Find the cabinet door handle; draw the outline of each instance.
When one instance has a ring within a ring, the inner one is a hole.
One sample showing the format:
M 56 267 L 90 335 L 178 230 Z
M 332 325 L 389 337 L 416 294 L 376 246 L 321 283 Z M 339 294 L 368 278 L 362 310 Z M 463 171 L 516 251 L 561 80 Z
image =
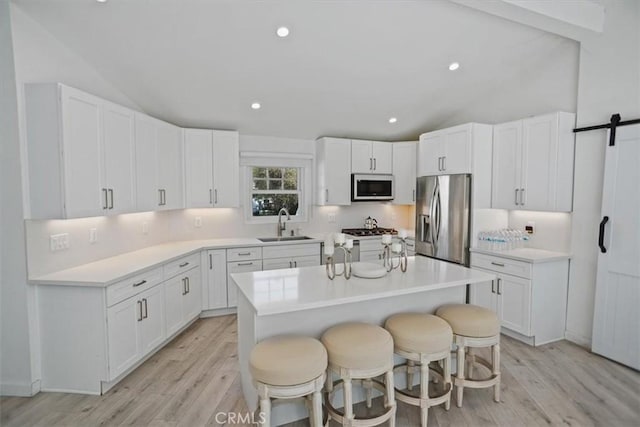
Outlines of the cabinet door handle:
M 446 171 L 446 156 L 443 156 L 442 159 L 442 170 L 445 171 Z
M 496 292 L 495 287 L 495 280 L 492 280 L 491 285 L 491 292 L 494 293 Z
M 506 264 L 495 262 L 491 262 L 491 264 L 495 266 L 504 267 L 505 265 Z
M 158 206 L 162 206 L 162 189 L 161 189 L 158 190 L 159 198 Z
M 412 201 L 414 201 L 415 203 L 416 199 L 416 190 L 414 189 L 412 193 Z
M 148 308 L 147 299 L 145 298 L 143 299 L 144 305 L 144 319 L 148 318 Z
M 502 295 L 502 292 L 501 287 L 502 279 L 498 278 L 497 281 L 497 293 L 498 295 Z
M 143 317 L 142 312 L 142 301 L 138 300 L 137 302 L 138 310 L 138 314 L 137 321 L 142 321 Z
M 293 266 L 292 263 L 293 265 L 292 261 L 289 261 L 289 268 L 293 268 Z
M 327 189 L 325 189 L 325 202 L 329 203 L 328 202 L 329 196 L 328 198 L 329 190 Z
M 113 209 L 114 207 L 114 193 L 113 189 L 108 189 L 108 190 L 110 201 L 109 209 Z
M 187 291 L 186 293 L 186 278 L 182 278 L 181 280 L 183 287 L 182 294 L 183 296 L 186 295 Z
M 143 280 L 139 282 L 133 284 L 133 287 L 137 287 L 142 285 L 148 282 L 145 280 Z
M 209 254 L 209 262 L 210 270 L 212 270 L 212 254 Z
M 519 189 L 515 189 L 515 204 L 516 206 L 519 205 L 519 196 L 518 198 Z
M 104 198 L 104 203 L 102 208 L 106 210 L 107 208 L 108 210 L 108 197 L 107 190 L 108 189 L 104 188 L 102 190 Z
M 294 261 L 294 267 L 297 268 L 297 261 Z
M 375 158 L 373 158 L 373 162 L 374 168 L 373 166 L 374 171 L 377 170 L 377 159 Z
M 368 169 L 372 170 L 373 168 L 373 164 L 371 156 L 370 159 L 370 168 Z
M 213 190 L 211 189 L 209 189 L 209 203 L 212 204 L 213 204 Z
M 218 204 L 218 194 L 217 189 L 214 189 L 214 204 Z
M 253 262 L 247 262 L 245 263 L 239 263 L 236 265 L 241 266 L 246 266 L 253 265 Z
M 599 230 L 598 245 L 600 249 L 601 253 L 606 253 L 607 249 L 604 244 L 605 230 L 606 225 L 609 221 L 609 217 L 608 216 L 604 216 L 601 221 L 599 225 Z
M 188 276 L 186 279 L 187 289 L 187 293 L 190 293 L 190 279 Z
M 526 189 L 522 188 L 520 190 L 520 205 L 523 206 L 525 205 L 525 190 Z

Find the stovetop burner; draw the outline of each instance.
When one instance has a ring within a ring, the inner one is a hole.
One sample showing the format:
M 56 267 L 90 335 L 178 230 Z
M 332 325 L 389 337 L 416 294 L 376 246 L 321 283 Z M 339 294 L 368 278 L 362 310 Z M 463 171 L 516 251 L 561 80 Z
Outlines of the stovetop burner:
M 378 227 L 373 229 L 359 228 L 354 228 L 342 229 L 341 232 L 347 234 L 355 236 L 377 236 L 387 234 L 395 235 L 398 234 L 398 231 L 392 228 L 386 228 Z

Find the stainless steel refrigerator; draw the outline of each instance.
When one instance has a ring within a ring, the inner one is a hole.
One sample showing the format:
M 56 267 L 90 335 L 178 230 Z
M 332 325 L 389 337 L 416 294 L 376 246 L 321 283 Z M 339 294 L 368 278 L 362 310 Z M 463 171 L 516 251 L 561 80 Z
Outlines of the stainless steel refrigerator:
M 470 205 L 471 201 L 471 174 L 457 174 L 455 175 L 427 176 L 417 178 L 416 221 L 416 232 L 415 241 L 416 253 L 435 258 L 468 266 L 469 262 Z

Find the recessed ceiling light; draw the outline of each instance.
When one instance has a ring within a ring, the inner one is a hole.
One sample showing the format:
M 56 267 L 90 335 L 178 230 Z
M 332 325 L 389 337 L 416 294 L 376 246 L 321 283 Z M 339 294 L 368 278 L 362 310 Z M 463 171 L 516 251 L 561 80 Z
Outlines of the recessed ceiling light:
M 97 2 L 101 3 L 105 3 L 108 1 L 106 0 L 96 0 Z
M 388 119 L 389 123 L 395 123 L 397 122 L 397 118 L 396 117 L 392 117 Z
M 458 69 L 460 65 L 458 62 L 454 62 L 449 65 L 449 70 L 453 71 Z
M 278 28 L 277 27 L 276 33 L 279 37 L 283 38 L 288 36 L 290 32 L 288 28 L 283 26 Z
M 257 102 L 255 102 L 251 104 L 251 108 L 255 110 L 257 110 L 261 108 L 261 104 Z

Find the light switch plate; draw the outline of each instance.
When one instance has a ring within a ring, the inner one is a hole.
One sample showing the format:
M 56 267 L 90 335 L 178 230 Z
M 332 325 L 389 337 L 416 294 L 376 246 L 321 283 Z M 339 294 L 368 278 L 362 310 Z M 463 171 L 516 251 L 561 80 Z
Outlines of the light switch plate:
M 327 217 L 328 219 L 328 223 L 335 223 L 336 221 L 336 214 L 334 213 L 329 213 Z
M 97 229 L 95 228 L 91 228 L 89 231 L 89 243 L 93 244 L 97 242 L 98 240 L 98 236 Z
M 195 227 L 198 228 L 202 227 L 202 218 L 198 216 L 199 217 L 195 217 L 194 224 Z

